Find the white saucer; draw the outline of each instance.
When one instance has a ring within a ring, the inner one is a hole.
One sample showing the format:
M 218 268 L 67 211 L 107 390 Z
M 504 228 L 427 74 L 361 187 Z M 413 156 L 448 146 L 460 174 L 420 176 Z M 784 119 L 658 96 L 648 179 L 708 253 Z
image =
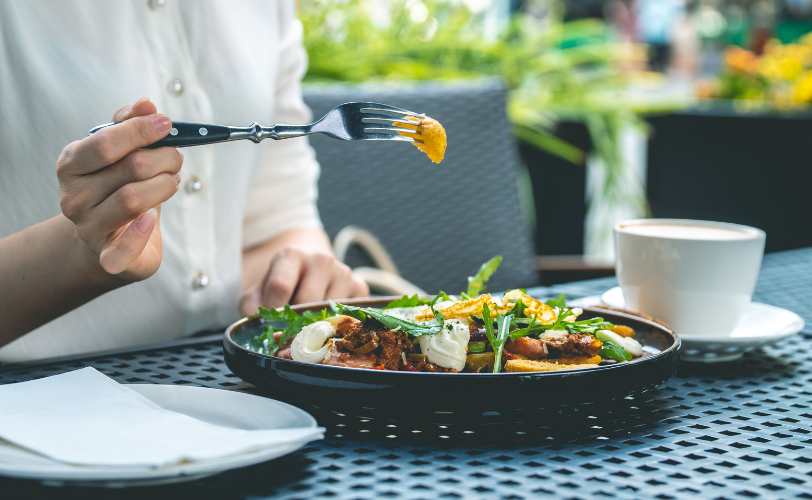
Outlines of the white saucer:
M 796 314 L 785 309 L 761 303 L 751 302 L 735 329 L 728 335 L 713 336 L 682 334 L 676 331 L 683 343 L 682 360 L 687 361 L 712 363 L 736 360 L 746 352 L 787 339 L 801 331 L 805 324 L 803 319 Z M 614 287 L 600 296 L 586 297 L 570 303 L 575 306 L 588 306 L 602 303 L 616 308 L 625 309 L 625 301 L 620 287 Z
M 48 485 L 58 486 L 66 484 L 114 488 L 183 482 L 210 476 L 232 469 L 261 463 L 290 453 L 303 447 L 307 442 L 287 444 L 204 461 L 198 461 L 160 468 L 130 467 L 76 466 L 55 461 L 0 440 L 0 476 L 36 480 Z M 194 417 L 200 420 L 218 425 L 242 429 L 267 429 L 316 427 L 317 423 L 311 415 L 293 406 L 274 400 L 237 392 L 196 387 L 140 384 L 123 384 L 163 408 Z

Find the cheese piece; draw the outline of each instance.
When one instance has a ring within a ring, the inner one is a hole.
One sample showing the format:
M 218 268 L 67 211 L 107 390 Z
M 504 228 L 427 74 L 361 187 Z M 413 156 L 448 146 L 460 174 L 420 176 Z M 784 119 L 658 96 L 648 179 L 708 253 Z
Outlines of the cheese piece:
M 434 335 L 423 335 L 418 338 L 422 353 L 427 357 L 428 361 L 442 367 L 455 369 L 460 372 L 465 366 L 467 354 L 467 348 L 470 337 L 468 322 L 457 320 L 445 321 L 444 329 L 439 333 Z
M 304 327 L 294 338 L 291 347 L 291 356 L 294 361 L 318 364 L 322 362 L 330 349 L 330 343 L 326 341 L 333 337 L 337 336 L 336 330 L 336 326 L 327 321 L 318 321 Z

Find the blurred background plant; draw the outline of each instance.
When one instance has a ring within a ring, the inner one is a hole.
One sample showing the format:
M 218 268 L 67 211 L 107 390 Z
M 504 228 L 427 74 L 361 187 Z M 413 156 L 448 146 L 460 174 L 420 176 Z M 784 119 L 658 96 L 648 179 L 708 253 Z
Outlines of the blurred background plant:
M 644 184 L 639 173 L 629 170 L 621 152 L 621 134 L 627 129 L 645 127 L 638 114 L 641 110 L 626 93 L 630 81 L 640 68 L 645 68 L 646 53 L 643 46 L 617 39 L 614 31 L 600 19 L 584 19 L 565 22 L 563 4 L 553 0 L 526 2 L 519 12 L 499 11 L 489 0 L 301 0 L 299 14 L 305 30 L 305 44 L 310 60 L 306 82 L 373 82 L 443 80 L 489 76 L 501 77 L 509 89 L 508 112 L 517 138 L 576 164 L 585 164 L 586 152 L 556 137 L 553 131 L 558 120 L 583 122 L 589 130 L 595 155 L 602 170 L 599 182 L 588 191 L 589 213 L 601 233 L 597 238 L 611 241 L 611 223 L 598 207 L 624 205 L 631 216 L 648 215 Z
M 783 44 L 777 39 L 770 40 L 764 46 L 762 55 L 758 55 L 754 52 L 737 46 L 729 46 L 724 53 L 724 67 L 715 80 L 698 82 L 697 95 L 702 98 L 732 99 L 749 101 L 750 106 L 773 105 L 781 109 L 806 108 L 812 101 L 812 33 L 800 37 L 796 43 Z

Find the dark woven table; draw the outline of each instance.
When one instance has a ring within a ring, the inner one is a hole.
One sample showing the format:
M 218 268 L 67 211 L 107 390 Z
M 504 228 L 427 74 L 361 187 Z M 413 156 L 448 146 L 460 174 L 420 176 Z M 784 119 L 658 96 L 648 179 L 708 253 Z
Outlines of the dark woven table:
M 638 399 L 599 406 L 587 404 L 553 413 L 538 413 L 520 424 L 505 424 L 498 419 L 466 425 L 464 418 L 455 424 L 407 423 L 342 415 L 307 407 L 327 430 L 327 438 L 285 458 L 191 483 L 117 491 L 50 487 L 22 481 L 0 480 L 0 498 L 175 498 L 386 499 L 492 498 L 521 499 L 545 496 L 565 498 L 657 498 L 661 499 L 772 498 L 812 498 L 812 274 L 812 248 L 769 255 L 765 260 L 754 300 L 789 308 L 806 318 L 805 332 L 781 344 L 748 354 L 740 361 L 720 365 L 682 364 L 677 377 L 657 391 Z M 0 370 L 0 383 L 23 381 L 91 365 L 122 383 L 190 384 L 229 390 L 256 391 L 224 368 L 219 339 L 204 338 L 180 346 Z M 597 294 L 616 284 L 612 278 L 532 290 L 542 298 L 566 292 L 572 298 Z M 500 398 L 500 394 L 486 394 L 482 397 Z

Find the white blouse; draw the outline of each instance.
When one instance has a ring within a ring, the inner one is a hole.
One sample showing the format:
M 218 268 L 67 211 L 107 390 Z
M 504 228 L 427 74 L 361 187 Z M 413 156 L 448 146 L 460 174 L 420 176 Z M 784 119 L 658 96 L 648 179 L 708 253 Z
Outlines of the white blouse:
M 300 81 L 307 63 L 294 0 L 194 0 L 0 0 L 0 238 L 60 214 L 55 164 L 62 148 L 96 125 L 109 122 L 115 109 L 148 96 L 160 111 L 179 121 L 245 126 L 255 121 L 264 125 L 309 123 L 311 116 L 301 97 Z M 172 339 L 205 329 L 220 327 L 238 319 L 242 250 L 295 227 L 321 227 L 316 207 L 318 164 L 305 138 L 257 144 L 241 141 L 185 149 L 180 191 L 162 207 L 163 260 L 159 271 L 147 280 L 115 290 L 0 348 L 0 362 L 12 362 L 117 348 Z

